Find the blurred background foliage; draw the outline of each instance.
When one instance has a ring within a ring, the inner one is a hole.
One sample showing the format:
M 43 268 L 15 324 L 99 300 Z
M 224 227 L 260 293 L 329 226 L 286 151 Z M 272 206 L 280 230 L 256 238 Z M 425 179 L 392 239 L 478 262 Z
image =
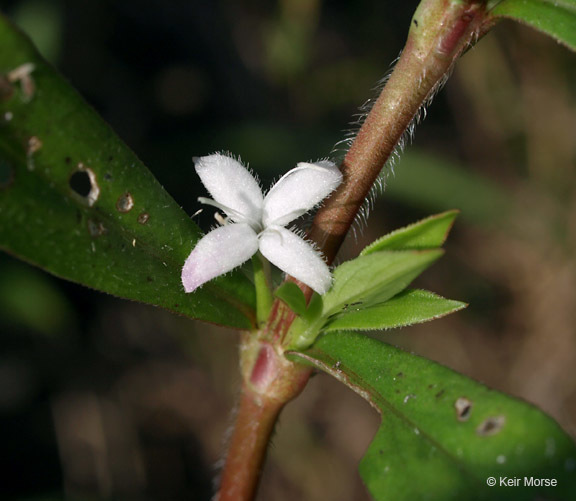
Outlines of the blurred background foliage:
M 576 436 L 576 195 L 576 56 L 536 32 L 505 21 L 463 57 L 416 132 L 416 140 L 387 177 L 385 193 L 377 198 L 367 226 L 346 242 L 340 260 L 355 256 L 360 248 L 385 232 L 434 212 L 458 207 L 462 212 L 447 246 L 447 256 L 420 280 L 419 285 L 471 304 L 466 311 L 429 324 L 381 334 L 383 339 L 433 359 L 495 387 L 536 404 L 557 419 L 568 432 Z M 249 163 L 266 184 L 299 162 L 328 156 L 362 103 L 375 95 L 374 87 L 402 48 L 416 2 L 288 0 L 268 1 L 112 0 L 0 0 L 1 9 L 26 31 L 50 60 L 138 154 L 177 201 L 192 215 L 199 207 L 195 197 L 205 194 L 194 173 L 191 157 L 229 150 Z M 162 500 L 207 499 L 238 386 L 235 332 L 194 323 L 142 305 L 126 302 L 53 278 L 2 253 L 0 261 L 0 498 L 9 500 Z M 272 449 L 259 499 L 368 500 L 355 468 L 376 429 L 378 417 L 367 403 L 325 375 L 315 377 L 302 396 L 284 411 Z M 213 224 L 210 210 L 196 217 L 205 230 Z

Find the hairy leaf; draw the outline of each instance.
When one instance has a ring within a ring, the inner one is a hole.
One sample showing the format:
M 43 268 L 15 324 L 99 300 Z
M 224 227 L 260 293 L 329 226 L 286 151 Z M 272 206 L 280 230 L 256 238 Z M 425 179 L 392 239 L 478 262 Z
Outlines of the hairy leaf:
M 425 250 L 423 251 L 379 251 L 344 263 L 334 270 L 334 284 L 332 288 L 324 297 L 324 308 L 323 315 L 328 316 L 341 310 L 360 305 L 366 306 L 370 304 L 381 303 L 394 296 L 408 286 L 410 282 L 442 255 L 442 250 Z
M 160 306 L 190 317 L 234 327 L 249 328 L 253 323 L 254 292 L 251 283 L 238 273 L 220 278 L 193 294 L 185 294 L 180 281 L 180 272 L 185 259 L 202 233 L 162 188 L 147 169 L 113 132 L 57 73 L 38 54 L 29 41 L 4 18 L 0 17 L 0 179 L 0 248 L 56 275 L 114 295 Z
M 436 319 L 464 308 L 467 304 L 457 301 L 449 300 L 428 291 L 420 290 L 405 290 L 383 303 L 364 309 L 352 309 L 333 319 L 322 329 L 326 332 L 341 330 L 366 330 L 387 329 L 420 323 Z
M 433 249 L 442 246 L 445 241 L 459 211 L 453 210 L 429 217 L 405 227 L 394 231 L 378 239 L 374 242 L 362 250 L 361 255 L 367 255 L 377 251 L 386 250 L 418 250 Z
M 496 17 L 501 17 L 510 18 L 530 26 L 540 31 L 545 33 L 570 48 L 571 50 L 576 51 L 576 0 L 503 0 L 492 10 L 492 14 Z
M 426 499 L 433 501 L 457 500 L 536 499 L 570 499 L 576 489 L 576 446 L 552 419 L 533 406 L 495 391 L 436 363 L 408 353 L 371 338 L 353 333 L 335 332 L 324 335 L 309 349 L 301 353 L 291 352 L 288 357 L 309 364 L 330 374 L 357 392 L 381 413 L 382 424 L 360 466 L 360 472 L 375 500 L 403 500 Z M 546 489 L 539 487 L 525 487 L 523 478 L 556 479 L 558 486 Z M 519 479 L 518 487 L 500 487 L 500 478 Z M 495 478 L 497 484 L 494 488 L 486 485 L 489 477 Z

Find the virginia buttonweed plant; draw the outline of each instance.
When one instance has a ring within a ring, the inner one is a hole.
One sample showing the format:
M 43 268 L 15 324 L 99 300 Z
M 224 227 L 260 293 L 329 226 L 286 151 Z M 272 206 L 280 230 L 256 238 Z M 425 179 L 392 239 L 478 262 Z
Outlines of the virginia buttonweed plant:
M 297 164 L 264 193 L 254 175 L 229 154 L 196 151 L 195 170 L 211 198 L 201 197 L 198 203 L 214 207 L 216 227 L 203 233 L 136 158 L 41 57 L 26 38 L 3 17 L 0 28 L 0 111 L 3 117 L 0 132 L 0 247 L 58 276 L 124 298 L 150 303 L 192 318 L 240 329 L 240 368 L 242 387 L 216 492 L 218 500 L 253 500 L 273 429 L 284 406 L 302 392 L 314 371 L 326 372 L 367 400 L 381 416 L 383 422 L 361 463 L 360 474 L 373 499 L 571 499 L 576 493 L 576 449 L 571 438 L 549 417 L 531 405 L 492 390 L 464 376 L 365 334 L 369 331 L 394 328 L 432 320 L 463 308 L 466 304 L 423 290 L 408 288 L 413 280 L 443 255 L 442 247 L 458 212 L 436 214 L 377 239 L 354 258 L 335 265 L 335 257 L 390 158 L 398 149 L 420 112 L 446 80 L 460 56 L 504 17 L 526 23 L 576 50 L 576 1 L 423 0 L 414 13 L 405 46 L 382 90 L 340 158 Z M 317 208 L 314 220 L 306 232 L 295 223 L 299 217 Z M 524 479 L 517 485 L 502 483 L 501 479 Z

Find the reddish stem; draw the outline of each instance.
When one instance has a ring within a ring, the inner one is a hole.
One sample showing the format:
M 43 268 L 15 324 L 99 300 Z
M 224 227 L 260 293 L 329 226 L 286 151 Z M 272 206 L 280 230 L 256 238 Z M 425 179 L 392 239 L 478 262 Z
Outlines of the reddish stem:
M 243 392 L 241 398 L 236 419 L 234 432 L 229 447 L 226 467 L 222 473 L 220 490 L 216 500 L 221 501 L 249 501 L 255 496 L 269 440 L 278 416 L 283 406 L 282 402 L 257 402 L 252 394 Z
M 488 27 L 484 0 L 423 0 L 415 13 L 406 45 L 393 73 L 357 135 L 341 166 L 345 180 L 326 202 L 315 218 L 309 235 L 321 248 L 329 264 L 333 261 L 349 229 L 381 170 L 418 111 L 448 73 L 454 61 L 474 37 L 487 31 Z M 310 369 L 289 362 L 283 355 L 284 347 L 290 343 L 287 334 L 295 315 L 284 304 L 276 299 L 266 326 L 259 333 L 247 334 L 241 342 L 243 390 L 235 427 L 230 444 L 218 499 L 222 501 L 250 501 L 255 493 L 268 442 L 276 420 L 283 406 L 302 391 L 310 375 Z M 309 288 L 297 282 L 309 298 L 312 292 Z
M 406 46 L 391 76 L 362 126 L 341 165 L 344 181 L 318 211 L 309 234 L 322 250 L 328 262 L 332 263 L 344 239 L 377 178 L 399 141 L 422 106 L 449 72 L 453 63 L 474 36 L 478 33 L 485 18 L 484 1 L 455 2 L 448 0 L 424 0 L 420 5 L 413 18 Z
M 220 489 L 216 499 L 220 501 L 249 501 L 255 496 L 269 440 L 280 412 L 285 405 L 299 394 L 305 386 L 311 373 L 311 369 L 288 361 L 280 350 L 264 340 L 246 335 L 241 342 L 241 366 L 244 377 L 244 383 L 233 432 L 227 453 L 227 460 L 221 479 Z

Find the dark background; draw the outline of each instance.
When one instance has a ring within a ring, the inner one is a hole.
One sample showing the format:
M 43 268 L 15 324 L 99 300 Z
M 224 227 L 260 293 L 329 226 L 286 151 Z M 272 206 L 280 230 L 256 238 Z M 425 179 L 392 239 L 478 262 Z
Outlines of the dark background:
M 540 406 L 576 435 L 576 297 L 575 56 L 544 36 L 511 23 L 502 23 L 460 61 L 446 88 L 437 97 L 407 152 L 388 177 L 386 193 L 378 197 L 367 226 L 346 244 L 340 260 L 355 256 L 360 248 L 383 233 L 435 212 L 453 208 L 462 210 L 442 261 L 420 278 L 418 285 L 471 304 L 467 310 L 429 324 L 386 333 L 381 337 Z M 41 50 L 142 159 L 190 215 L 199 208 L 196 197 L 204 194 L 194 172 L 191 157 L 229 150 L 250 164 L 266 185 L 297 162 L 327 157 L 401 49 L 416 2 L 288 0 L 272 1 L 1 0 L 0 7 L 32 36 Z M 235 332 L 195 323 L 143 305 L 123 301 L 53 278 L 2 253 L 0 267 L 0 499 L 157 500 L 208 499 L 238 385 Z M 355 468 L 377 427 L 378 417 L 364 401 L 328 377 L 320 374 L 284 413 L 271 451 L 260 499 L 345 500 L 368 499 Z M 212 223 L 209 210 L 198 221 L 206 231 Z

